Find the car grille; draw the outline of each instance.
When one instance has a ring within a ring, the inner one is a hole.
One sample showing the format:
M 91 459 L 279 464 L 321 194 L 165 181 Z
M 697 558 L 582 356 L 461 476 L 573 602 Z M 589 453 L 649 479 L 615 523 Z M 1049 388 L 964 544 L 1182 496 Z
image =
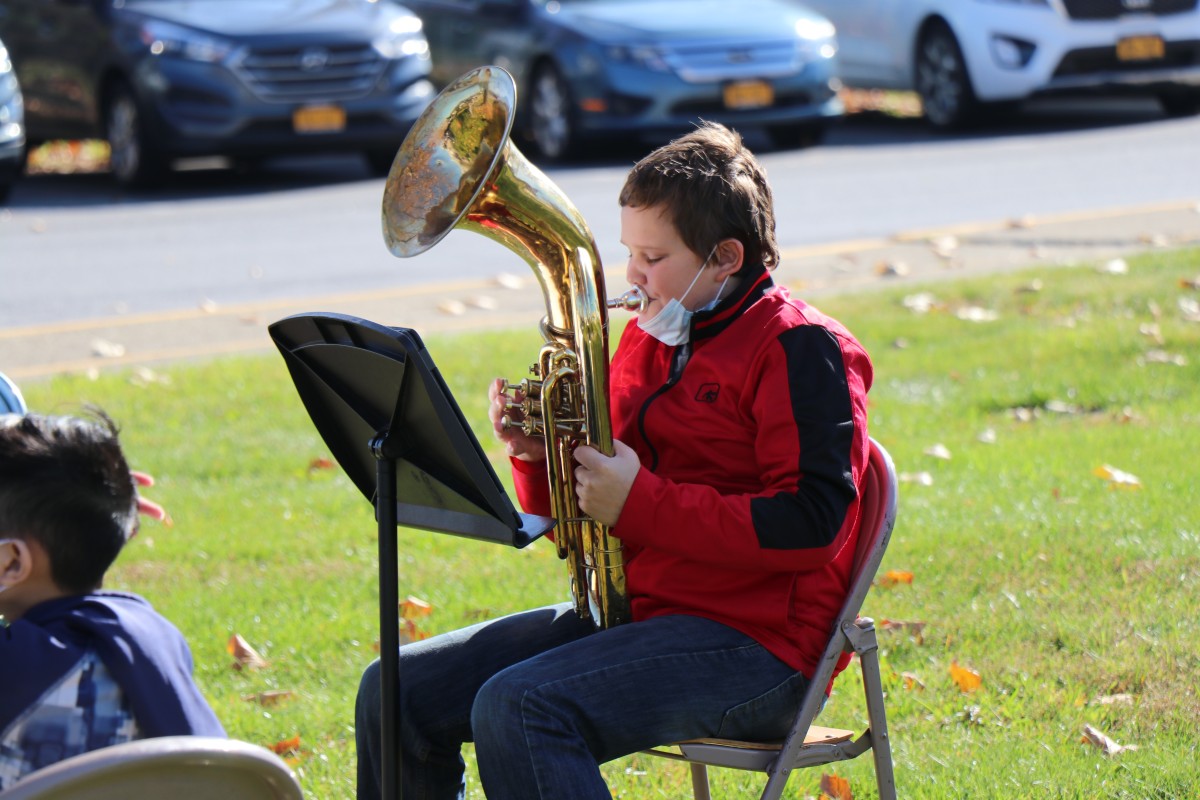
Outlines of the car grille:
M 795 74 L 803 67 L 795 39 L 784 39 L 772 42 L 703 42 L 671 44 L 663 54 L 665 62 L 684 80 L 693 83 L 708 83 L 717 81 L 752 77 L 769 78 Z
M 383 58 L 369 45 L 340 44 L 325 46 L 287 46 L 250 48 L 237 63 L 236 70 L 243 81 L 255 94 L 266 100 L 284 102 L 294 101 L 347 100 L 370 93 L 386 65 Z
M 1054 74 L 1055 78 L 1079 75 L 1088 75 L 1105 72 L 1141 71 L 1149 69 L 1170 69 L 1200 65 L 1200 41 L 1166 42 L 1164 57 L 1150 61 L 1123 61 L 1118 59 L 1115 48 L 1111 46 L 1071 50 L 1064 56 Z
M 1132 13 L 1147 13 L 1159 15 L 1165 15 L 1188 12 L 1196 8 L 1198 0 L 1063 0 L 1068 14 L 1072 19 L 1092 20 L 1113 19 Z

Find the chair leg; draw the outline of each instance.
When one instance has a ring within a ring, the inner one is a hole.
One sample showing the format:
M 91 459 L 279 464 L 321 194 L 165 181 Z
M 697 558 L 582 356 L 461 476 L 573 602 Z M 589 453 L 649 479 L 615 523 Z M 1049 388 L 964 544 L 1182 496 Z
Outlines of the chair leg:
M 711 800 L 707 771 L 706 765 L 694 762 L 690 764 L 694 800 Z
M 871 734 L 872 750 L 880 800 L 896 800 L 893 766 L 877 649 L 873 648 L 860 654 L 860 662 Z

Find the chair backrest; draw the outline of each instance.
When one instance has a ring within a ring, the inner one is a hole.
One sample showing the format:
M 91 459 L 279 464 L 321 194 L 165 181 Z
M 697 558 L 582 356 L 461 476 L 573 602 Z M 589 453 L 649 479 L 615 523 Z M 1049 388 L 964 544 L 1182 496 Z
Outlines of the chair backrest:
M 177 736 L 138 740 L 85 753 L 62 761 L 30 774 L 0 794 L 0 800 L 129 800 L 139 798 L 166 798 L 177 800 L 303 800 L 302 790 L 287 765 L 276 755 L 263 747 L 236 740 L 204 737 Z
M 785 748 L 790 749 L 795 738 L 801 742 L 823 704 L 825 688 L 833 678 L 834 670 L 846 647 L 847 637 L 838 633 L 848 625 L 853 625 L 883 558 L 895 524 L 898 506 L 897 481 L 894 464 L 890 455 L 882 445 L 871 438 L 860 509 L 861 519 L 848 595 L 834 624 L 830 640 L 818 664 Z

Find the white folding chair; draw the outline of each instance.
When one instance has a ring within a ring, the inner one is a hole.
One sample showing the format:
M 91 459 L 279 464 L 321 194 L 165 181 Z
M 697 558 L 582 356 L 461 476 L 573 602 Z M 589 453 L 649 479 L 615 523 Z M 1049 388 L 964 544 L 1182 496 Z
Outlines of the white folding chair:
M 137 740 L 81 754 L 31 773 L 0 794 L 0 800 L 138 800 L 142 798 L 163 798 L 167 800 L 304 800 L 301 788 L 286 763 L 272 752 L 260 746 L 237 740 L 205 737 L 176 736 Z
M 849 593 L 836 620 L 831 636 L 787 737 L 781 742 L 755 742 L 705 738 L 680 742 L 644 752 L 690 763 L 695 800 L 710 800 L 707 765 L 764 772 L 768 776 L 761 800 L 779 800 L 792 770 L 854 758 L 871 749 L 880 800 L 895 800 L 896 795 L 874 624 L 872 619 L 857 616 L 882 560 L 895 524 L 897 509 L 897 479 L 891 456 L 872 438 L 862 501 L 862 519 Z M 869 727 L 855 739 L 855 731 L 819 727 L 812 724 L 823 705 L 824 689 L 832 678 L 836 663 L 845 652 L 858 655 L 865 696 Z

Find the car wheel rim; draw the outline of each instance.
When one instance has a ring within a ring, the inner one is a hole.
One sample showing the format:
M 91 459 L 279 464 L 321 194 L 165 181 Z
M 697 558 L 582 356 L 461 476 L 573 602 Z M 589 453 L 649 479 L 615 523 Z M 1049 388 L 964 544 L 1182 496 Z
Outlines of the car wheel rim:
M 125 96 L 116 98 L 110 113 L 107 135 L 110 147 L 110 161 L 112 172 L 121 180 L 127 180 L 136 173 L 140 162 L 140 145 L 137 128 L 138 124 L 137 111 L 131 99 Z
M 942 36 L 934 36 L 926 41 L 922 49 L 922 57 L 918 67 L 919 92 L 927 117 L 936 124 L 947 124 L 954 121 L 960 111 L 965 83 L 962 64 L 952 42 Z
M 570 133 L 567 112 L 567 100 L 565 91 L 556 75 L 552 73 L 543 73 L 536 82 L 532 103 L 533 123 L 533 135 L 540 151 L 548 158 L 556 158 L 564 154 Z

